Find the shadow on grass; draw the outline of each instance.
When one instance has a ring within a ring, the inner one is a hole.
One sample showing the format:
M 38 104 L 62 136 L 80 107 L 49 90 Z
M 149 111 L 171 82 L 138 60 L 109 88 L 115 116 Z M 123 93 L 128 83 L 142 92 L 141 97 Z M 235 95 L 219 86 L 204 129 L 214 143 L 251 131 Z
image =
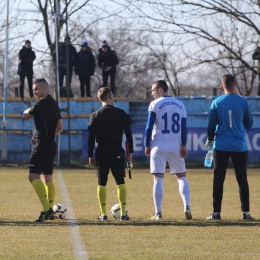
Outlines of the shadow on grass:
M 148 226 L 180 226 L 205 227 L 220 226 L 218 227 L 233 226 L 247 227 L 254 226 L 260 226 L 260 220 L 255 220 L 247 221 L 239 220 L 237 221 L 233 220 L 227 221 L 223 220 L 211 221 L 192 220 L 192 221 L 188 220 L 178 221 L 151 221 L 147 222 L 141 221 L 129 221 L 125 222 L 113 221 L 101 222 L 89 220 L 90 221 L 84 220 L 68 219 L 64 220 L 46 221 L 41 223 L 37 223 L 30 221 L 17 221 L 1 220 L 0 218 L 0 226 L 59 226 L 72 226 L 70 227 L 77 226 L 102 226 L 100 225 L 107 226 Z

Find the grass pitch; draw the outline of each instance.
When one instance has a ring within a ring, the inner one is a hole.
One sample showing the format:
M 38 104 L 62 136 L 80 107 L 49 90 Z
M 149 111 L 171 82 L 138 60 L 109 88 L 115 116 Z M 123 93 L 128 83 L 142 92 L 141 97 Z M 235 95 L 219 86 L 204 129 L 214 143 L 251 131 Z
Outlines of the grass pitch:
M 248 170 L 248 177 L 250 189 L 251 215 L 257 219 L 253 221 L 242 221 L 237 183 L 232 169 L 229 170 L 225 182 L 221 221 L 206 221 L 205 218 L 212 213 L 212 169 L 187 169 L 187 175 L 191 190 L 191 205 L 193 220 L 184 220 L 182 201 L 178 191 L 178 184 L 176 178 L 166 174 L 164 184 L 163 221 L 158 222 L 149 220 L 154 210 L 152 194 L 153 180 L 148 170 L 132 169 L 132 180 L 125 178 L 128 191 L 128 209 L 130 218 L 130 222 L 122 223 L 109 216 L 109 209 L 117 202 L 116 187 L 113 177 L 109 176 L 107 188 L 107 209 L 110 220 L 106 223 L 96 222 L 99 212 L 96 193 L 97 181 L 95 170 L 62 170 L 62 174 L 73 209 L 76 220 L 70 219 L 70 213 L 68 213 L 69 220 L 56 220 L 37 224 L 33 222 L 38 216 L 41 210 L 41 205 L 28 179 L 28 169 L 6 168 L 0 168 L 1 188 L 0 205 L 1 209 L 0 218 L 0 259 L 118 259 L 143 259 L 260 259 L 260 244 L 259 240 L 260 210 L 259 185 L 260 181 L 259 170 L 255 169 Z M 72 222 L 77 225 L 81 239 L 87 251 L 87 257 L 82 258 L 75 253 L 75 247 L 80 242 L 73 240 L 70 227 Z M 69 204 L 62 196 L 65 186 L 61 187 L 55 169 L 54 178 L 56 189 L 56 203 Z

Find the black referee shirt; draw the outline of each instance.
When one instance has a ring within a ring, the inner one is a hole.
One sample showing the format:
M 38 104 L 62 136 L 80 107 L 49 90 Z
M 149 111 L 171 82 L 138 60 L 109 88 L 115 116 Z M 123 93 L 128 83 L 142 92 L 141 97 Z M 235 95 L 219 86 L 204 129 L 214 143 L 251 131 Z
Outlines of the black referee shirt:
M 111 105 L 105 105 L 100 109 L 92 114 L 89 121 L 88 129 L 89 133 L 88 154 L 89 157 L 93 157 L 93 155 L 95 140 L 99 146 L 108 144 L 109 145 L 119 145 L 121 146 L 123 138 L 123 131 L 125 132 L 126 138 L 129 145 L 129 152 L 133 154 L 133 143 L 132 134 L 130 126 L 131 122 L 130 116 L 123 110 L 115 107 Z
M 52 95 L 47 95 L 46 97 L 38 99 L 33 106 L 29 109 L 29 114 L 34 115 L 34 120 L 35 124 L 34 127 L 33 136 L 39 139 L 54 139 L 55 137 L 55 131 L 57 127 L 57 123 L 59 119 L 61 119 L 60 111 L 59 107 L 57 103 L 51 96 Z

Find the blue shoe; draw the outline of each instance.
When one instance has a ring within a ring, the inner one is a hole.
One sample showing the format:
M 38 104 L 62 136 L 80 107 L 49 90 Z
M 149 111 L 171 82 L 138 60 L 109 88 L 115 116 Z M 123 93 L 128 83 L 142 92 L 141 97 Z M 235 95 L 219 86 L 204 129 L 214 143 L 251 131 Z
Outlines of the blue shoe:
M 127 214 L 125 215 L 120 215 L 120 221 L 128 221 L 129 220 L 129 216 Z

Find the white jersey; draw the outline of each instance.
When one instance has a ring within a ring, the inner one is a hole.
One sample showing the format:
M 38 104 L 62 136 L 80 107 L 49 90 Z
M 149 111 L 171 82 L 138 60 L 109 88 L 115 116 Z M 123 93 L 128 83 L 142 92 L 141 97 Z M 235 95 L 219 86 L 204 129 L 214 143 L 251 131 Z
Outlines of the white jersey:
M 151 102 L 148 109 L 149 112 L 155 112 L 156 118 L 153 128 L 151 142 L 151 148 L 158 147 L 161 151 L 176 152 L 180 152 L 181 142 L 181 122 L 182 118 L 187 118 L 186 110 L 183 103 L 177 99 L 173 97 L 169 96 L 163 96 Z

